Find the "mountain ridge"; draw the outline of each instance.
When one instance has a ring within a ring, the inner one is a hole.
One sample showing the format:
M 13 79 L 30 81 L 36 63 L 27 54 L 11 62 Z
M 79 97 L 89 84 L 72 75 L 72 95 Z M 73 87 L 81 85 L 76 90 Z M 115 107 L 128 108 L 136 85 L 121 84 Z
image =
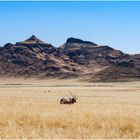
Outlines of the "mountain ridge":
M 38 38 L 34 35 L 24 41 L 18 42 L 14 44 L 8 43 L 0 48 L 0 76 L 11 77 L 19 77 L 30 78 L 34 77 L 39 78 L 76 78 L 83 77 L 89 73 L 96 76 L 92 76 L 93 80 L 90 81 L 96 81 L 97 74 L 104 70 L 106 68 L 110 68 L 115 67 L 114 74 L 116 69 L 120 67 L 118 66 L 114 66 L 118 63 L 125 62 L 130 62 L 137 66 L 135 67 L 140 67 L 140 54 L 132 55 L 123 53 L 122 51 L 113 48 L 107 45 L 99 45 L 95 43 L 89 41 L 85 41 L 72 37 L 68 38 L 64 44 L 57 48 L 50 44 L 45 42 Z M 135 73 L 133 73 L 131 78 L 135 77 Z M 108 81 L 106 76 L 104 81 Z M 126 68 L 126 72 L 127 71 L 130 68 Z M 127 74 L 125 72 L 126 76 L 127 78 Z M 102 78 L 99 79 L 102 81 Z M 139 80 L 139 78 L 136 79 Z

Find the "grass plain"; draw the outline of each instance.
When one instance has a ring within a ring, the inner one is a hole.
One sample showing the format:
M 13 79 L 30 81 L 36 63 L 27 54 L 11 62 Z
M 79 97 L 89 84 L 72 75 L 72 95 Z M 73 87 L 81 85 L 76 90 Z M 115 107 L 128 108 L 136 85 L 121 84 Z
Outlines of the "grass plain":
M 1 79 L 0 82 L 0 138 L 29 138 L 47 138 L 51 139 L 55 138 L 64 139 L 73 139 L 78 138 L 82 139 L 105 138 L 140 138 L 140 82 L 116 83 L 93 83 L 79 82 L 76 80 L 38 80 L 32 79 L 28 80 L 18 79 Z M 70 91 L 77 95 L 78 99 L 76 104 L 70 105 L 60 105 L 59 102 L 62 97 L 69 98 L 70 96 Z

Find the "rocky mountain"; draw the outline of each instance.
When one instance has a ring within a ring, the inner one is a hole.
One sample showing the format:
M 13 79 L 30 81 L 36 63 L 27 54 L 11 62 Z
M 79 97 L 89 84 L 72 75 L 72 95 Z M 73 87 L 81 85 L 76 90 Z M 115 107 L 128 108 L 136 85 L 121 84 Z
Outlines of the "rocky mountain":
M 50 44 L 45 43 L 34 36 L 33 36 L 28 39 L 24 41 L 19 42 L 15 44 L 11 44 L 9 43 L 4 46 L 5 47 L 0 48 L 0 74 L 1 76 L 14 77 L 26 77 L 24 78 L 35 77 L 41 78 L 48 77 L 58 77 L 73 76 L 79 75 L 75 72 L 78 71 L 80 72 L 80 70 L 75 63 L 71 62 L 68 63 L 61 58 L 61 57 L 57 55 L 57 49 L 53 46 Z
M 106 45 L 99 45 L 95 43 L 88 41 L 84 41 L 80 39 L 74 38 L 68 38 L 64 44 L 57 48 L 50 44 L 44 42 L 33 35 L 25 41 L 18 42 L 14 44 L 9 43 L 2 47 L 0 47 L 0 76 L 7 77 L 16 77 L 33 78 L 31 77 L 40 78 L 74 78 L 83 77 L 87 75 L 91 75 L 91 81 L 114 81 L 116 74 L 118 79 L 126 77 L 131 77 L 128 79 L 138 80 L 140 79 L 139 75 L 140 59 L 140 54 L 132 55 L 126 54 L 118 50 L 112 48 Z M 118 64 L 124 62 L 122 63 L 127 63 L 131 62 L 135 67 L 129 68 Z
M 79 39 L 74 38 L 71 38 L 67 39 L 66 43 L 59 48 L 61 55 L 65 55 L 67 56 L 76 63 L 78 63 L 80 65 L 84 65 L 86 67 L 90 68 L 106 66 L 111 65 L 116 62 L 121 60 L 126 54 L 125 54 L 118 50 L 116 50 L 110 47 L 105 45 L 106 46 L 101 46 L 91 42 L 87 41 L 83 41 Z

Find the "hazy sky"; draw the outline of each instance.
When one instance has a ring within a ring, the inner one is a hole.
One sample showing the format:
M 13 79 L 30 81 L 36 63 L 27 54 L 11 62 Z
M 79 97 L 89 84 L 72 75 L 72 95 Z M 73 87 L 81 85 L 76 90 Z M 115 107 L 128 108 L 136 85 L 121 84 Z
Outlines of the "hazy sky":
M 84 40 L 88 40 L 102 45 L 108 45 L 112 47 L 123 51 L 127 53 L 140 53 L 140 2 L 0 2 L 0 46 L 3 46 L 4 44 L 9 42 L 14 43 L 18 41 L 24 40 L 34 34 L 39 38 L 46 42 L 50 43 L 57 47 L 64 43 L 68 37 L 76 37 Z

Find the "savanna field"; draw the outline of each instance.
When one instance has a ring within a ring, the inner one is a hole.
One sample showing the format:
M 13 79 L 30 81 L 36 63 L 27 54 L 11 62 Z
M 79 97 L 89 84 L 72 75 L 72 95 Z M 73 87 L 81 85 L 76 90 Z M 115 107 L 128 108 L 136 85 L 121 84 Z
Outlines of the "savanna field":
M 34 80 L 12 79 L 13 80 L 5 79 L 1 79 L 0 82 L 0 138 L 65 138 L 65 139 L 69 138 L 73 139 L 76 138 L 80 138 L 84 139 L 89 138 L 140 138 L 140 82 L 114 83 L 93 83 L 79 82 L 76 80 Z M 71 97 L 70 92 L 74 93 L 78 98 L 77 103 L 70 105 L 63 105 L 59 103 L 61 98 L 63 97 L 67 98 Z

